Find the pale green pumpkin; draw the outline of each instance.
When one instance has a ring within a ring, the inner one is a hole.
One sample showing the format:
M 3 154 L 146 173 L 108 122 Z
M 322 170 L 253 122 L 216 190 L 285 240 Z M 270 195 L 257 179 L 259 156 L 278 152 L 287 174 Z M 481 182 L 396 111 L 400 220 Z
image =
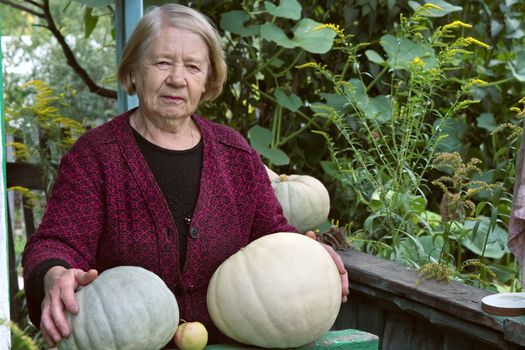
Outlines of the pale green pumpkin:
M 207 304 L 210 315 L 215 325 L 227 336 L 242 343 L 269 348 L 292 348 L 302 346 L 319 338 L 331 328 L 338 314 L 341 303 L 341 279 L 335 263 L 324 247 L 314 240 L 300 234 L 283 232 L 265 236 L 254 241 L 223 262 L 212 276 L 207 293 Z
M 305 232 L 317 228 L 327 220 L 330 209 L 330 201 L 329 194 L 325 186 L 316 178 L 306 175 L 281 175 L 271 180 L 272 186 L 277 197 L 283 209 L 283 215 L 287 218 L 288 222 L 298 228 L 300 232 Z
M 76 297 L 80 310 L 77 316 L 68 312 L 67 316 L 72 328 L 72 334 L 57 345 L 60 350 L 159 350 L 172 339 L 176 331 L 179 320 L 179 309 L 174 295 L 160 278 L 155 274 L 141 267 L 129 266 L 121 266 L 104 271 L 92 282 L 76 292 Z

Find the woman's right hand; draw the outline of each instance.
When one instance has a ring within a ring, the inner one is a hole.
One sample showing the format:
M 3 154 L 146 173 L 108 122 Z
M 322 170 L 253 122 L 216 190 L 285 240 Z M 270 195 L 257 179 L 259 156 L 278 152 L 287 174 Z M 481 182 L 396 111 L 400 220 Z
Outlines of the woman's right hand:
M 79 269 L 67 269 L 61 266 L 54 266 L 48 270 L 44 277 L 44 287 L 45 295 L 42 304 L 42 313 L 40 327 L 44 338 L 50 346 L 54 346 L 63 338 L 67 337 L 70 333 L 70 326 L 65 314 L 65 310 L 75 314 L 79 312 L 79 307 L 75 297 L 75 292 L 80 286 L 84 286 L 90 283 L 97 277 L 98 273 L 96 270 L 90 270 L 86 272 Z

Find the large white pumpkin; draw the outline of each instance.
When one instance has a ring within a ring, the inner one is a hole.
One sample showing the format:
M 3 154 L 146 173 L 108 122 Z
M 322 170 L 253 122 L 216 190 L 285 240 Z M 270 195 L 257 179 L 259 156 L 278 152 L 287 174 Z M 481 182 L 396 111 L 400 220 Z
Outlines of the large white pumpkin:
M 330 329 L 336 319 L 341 303 L 341 281 L 336 265 L 326 250 L 317 241 L 300 234 L 282 232 L 265 236 L 254 241 L 233 255 L 220 265 L 213 275 L 208 289 L 207 298 L 208 310 L 215 325 L 227 336 L 242 343 L 269 348 L 281 348 L 298 347 L 316 340 Z
M 160 278 L 155 274 L 141 267 L 129 266 L 121 266 L 104 271 L 92 282 L 76 292 L 76 298 L 80 309 L 77 315 L 68 313 L 67 317 L 72 327 L 72 334 L 58 345 L 60 350 L 159 350 L 172 339 L 176 331 L 179 320 L 179 309 L 174 295 Z
M 277 178 L 274 177 L 271 182 L 275 193 L 283 209 L 283 212 L 289 223 L 293 225 L 302 232 L 316 228 L 327 220 L 330 209 L 330 201 L 329 194 L 325 186 L 316 178 L 306 175 L 281 175 Z

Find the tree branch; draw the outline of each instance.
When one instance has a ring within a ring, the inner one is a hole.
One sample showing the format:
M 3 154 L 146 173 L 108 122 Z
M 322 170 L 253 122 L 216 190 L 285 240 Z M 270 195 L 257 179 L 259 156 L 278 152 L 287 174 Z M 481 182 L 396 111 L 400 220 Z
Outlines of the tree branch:
M 44 0 L 43 7 L 44 14 L 47 21 L 47 27 L 57 40 L 62 49 L 68 64 L 84 82 L 88 87 L 90 91 L 100 96 L 115 99 L 117 98 L 117 93 L 115 90 L 107 89 L 96 84 L 85 70 L 80 66 L 68 44 L 66 42 L 64 37 L 56 26 L 49 7 L 49 0 Z
M 46 20 L 47 24 L 45 26 L 52 34 L 56 39 L 61 47 L 68 64 L 82 80 L 87 86 L 91 92 L 103 97 L 115 99 L 117 98 L 117 93 L 116 91 L 99 86 L 79 63 L 64 37 L 56 25 L 49 6 L 49 0 L 43 0 L 42 4 L 38 4 L 36 1 L 30 0 L 28 2 L 42 9 L 44 13 L 39 13 L 26 6 L 20 5 L 15 3 L 10 0 L 0 0 L 0 3 L 5 4 L 12 7 L 29 13 Z
M 36 11 L 28 7 L 13 2 L 9 0 L 0 0 L 0 3 L 4 4 L 31 14 L 40 18 L 45 18 L 44 14 Z M 42 7 L 32 1 L 28 1 L 35 6 L 40 7 Z
M 42 8 L 43 8 L 43 5 L 35 1 L 31 0 L 24 0 L 27 2 L 32 4 L 37 7 Z

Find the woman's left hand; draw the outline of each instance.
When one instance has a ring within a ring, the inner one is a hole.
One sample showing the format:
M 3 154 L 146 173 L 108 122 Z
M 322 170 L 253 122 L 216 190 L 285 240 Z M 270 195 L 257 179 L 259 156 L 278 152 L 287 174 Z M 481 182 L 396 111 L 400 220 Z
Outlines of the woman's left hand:
M 349 282 L 347 272 L 345 268 L 344 264 L 341 258 L 337 252 L 330 246 L 319 242 L 327 251 L 334 261 L 336 265 L 339 272 L 341 278 L 342 292 L 342 303 L 346 303 L 348 299 L 349 291 Z M 308 231 L 304 234 L 308 237 L 316 240 L 316 234 L 312 231 Z

